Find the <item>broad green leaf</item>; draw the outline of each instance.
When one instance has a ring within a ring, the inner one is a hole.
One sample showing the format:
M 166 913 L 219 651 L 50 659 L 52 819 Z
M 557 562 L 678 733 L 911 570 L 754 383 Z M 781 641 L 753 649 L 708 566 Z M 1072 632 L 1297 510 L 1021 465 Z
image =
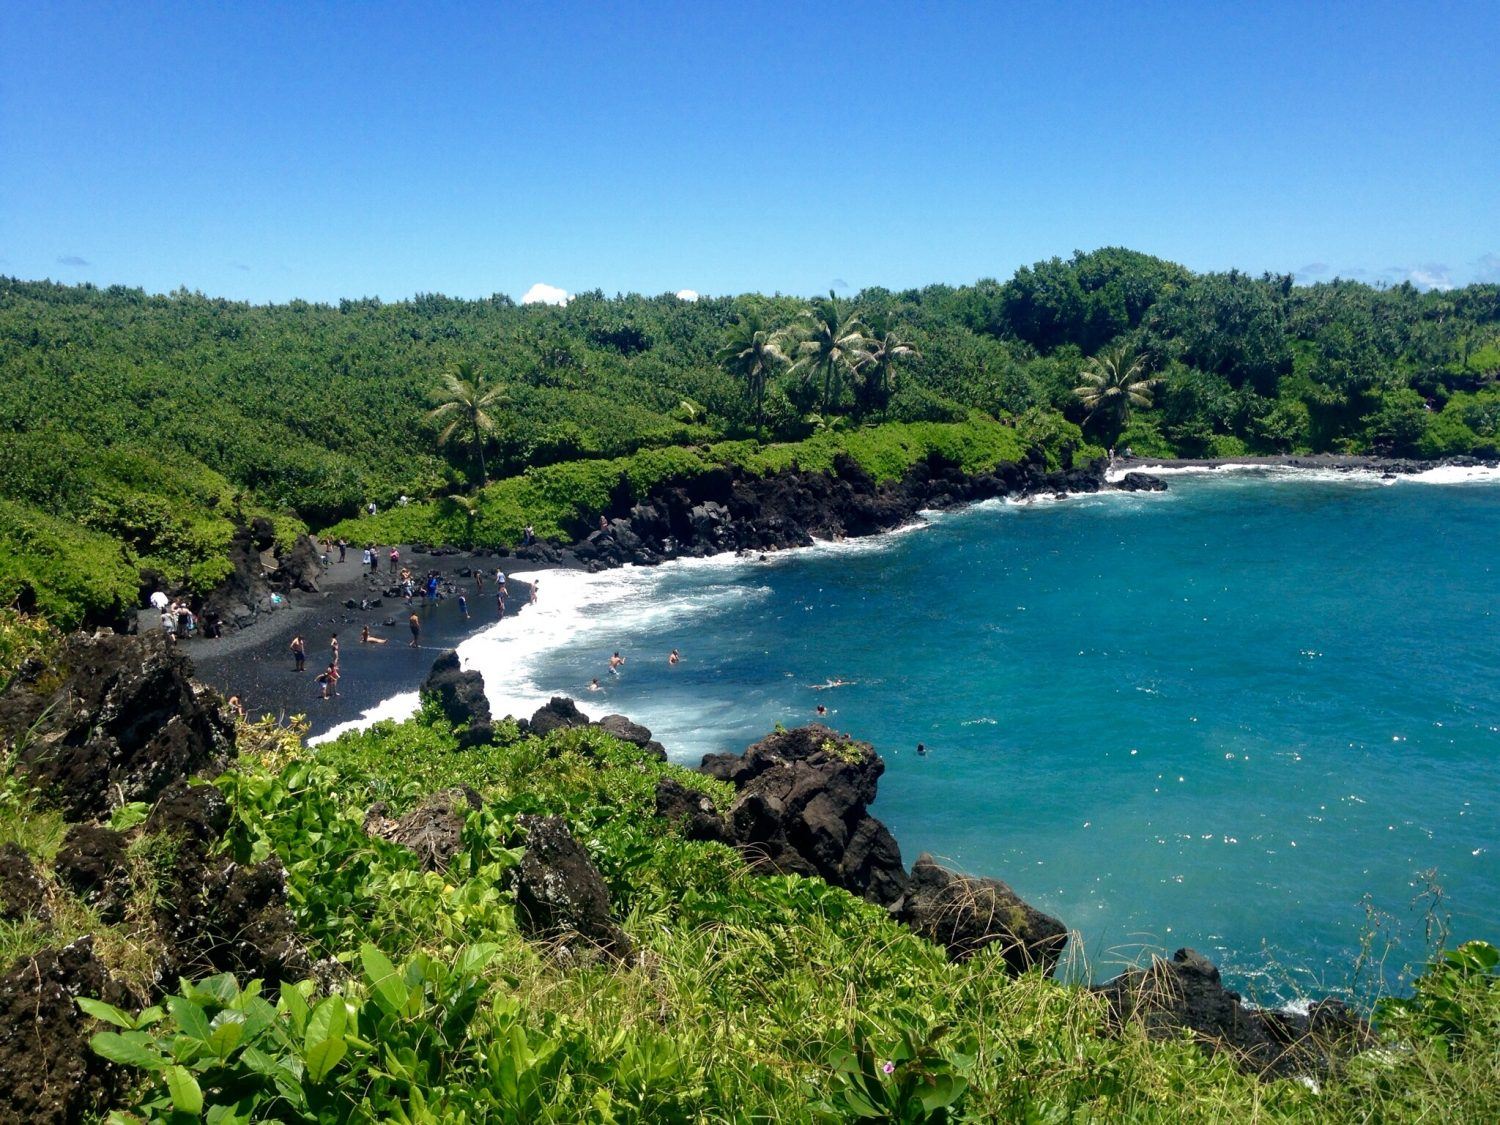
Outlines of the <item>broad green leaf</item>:
M 174 1065 L 167 1068 L 164 1077 L 176 1111 L 193 1116 L 200 1116 L 203 1108 L 203 1095 L 195 1077 L 183 1067 Z
M 167 1061 L 154 1047 L 150 1036 L 143 1032 L 118 1033 L 114 1032 L 99 1032 L 90 1039 L 91 1049 L 103 1058 L 125 1065 L 155 1071 L 167 1066 Z
M 308 1021 L 304 1042 L 308 1052 L 317 1044 L 329 1039 L 342 1040 L 347 1021 L 347 1017 L 344 999 L 338 995 L 324 999 L 313 1011 Z
M 226 1060 L 243 1039 L 246 1031 L 244 1013 L 227 1009 L 217 1015 L 212 1022 L 211 1031 L 208 1042 L 211 1052 L 221 1060 Z
M 348 1046 L 341 1035 L 334 1038 L 327 1038 L 315 1044 L 307 1050 L 305 1058 L 307 1077 L 314 1082 L 321 1082 L 345 1055 Z
M 384 1011 L 391 1014 L 400 1014 L 404 1009 L 409 996 L 409 989 L 389 959 L 374 944 L 366 943 L 361 947 L 360 954 L 366 976 L 377 1002 Z
M 121 1009 L 102 1001 L 86 997 L 78 997 L 75 1002 L 81 1010 L 92 1017 L 126 1030 L 134 1030 L 137 1026 L 137 1021 Z
M 305 1032 L 309 1016 L 309 1011 L 306 998 L 300 987 L 288 985 L 281 990 L 279 1007 L 288 1013 L 293 1030 L 298 1036 Z
M 150 806 L 144 802 L 131 802 L 120 806 L 112 812 L 109 823 L 111 829 L 118 832 L 125 832 L 145 821 L 150 811 Z
M 179 1030 L 183 1034 L 206 1043 L 210 1034 L 209 1020 L 202 1007 L 190 999 L 182 996 L 172 996 L 167 998 L 167 1006 Z

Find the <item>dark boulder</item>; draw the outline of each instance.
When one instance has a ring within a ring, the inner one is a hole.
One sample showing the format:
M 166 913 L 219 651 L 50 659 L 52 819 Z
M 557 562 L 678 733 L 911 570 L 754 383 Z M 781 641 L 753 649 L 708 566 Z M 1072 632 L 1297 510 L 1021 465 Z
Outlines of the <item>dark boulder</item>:
M 278 577 L 288 589 L 296 589 L 313 593 L 319 592 L 319 582 L 322 571 L 319 548 L 308 534 L 298 536 L 290 549 L 278 557 L 279 566 Z
M 180 848 L 190 849 L 197 856 L 205 856 L 212 850 L 230 826 L 232 813 L 227 800 L 216 786 L 205 783 L 194 784 L 184 779 L 173 783 L 159 796 L 143 827 L 148 834 L 168 834 L 176 840 Z
M 46 922 L 51 916 L 46 903 L 46 887 L 31 857 L 14 842 L 7 842 L 0 850 L 0 921 L 18 921 L 28 918 Z
M 473 670 L 462 670 L 456 650 L 447 650 L 437 658 L 422 686 L 421 693 L 436 700 L 444 715 L 456 728 L 460 728 L 459 741 L 461 746 L 470 747 L 488 744 L 493 739 L 493 723 L 482 674 Z
M 383 802 L 372 807 L 367 814 L 364 826 L 366 832 L 415 851 L 425 871 L 444 871 L 461 847 L 463 829 L 469 813 L 482 807 L 482 799 L 476 791 L 466 785 L 436 792 L 423 800 L 417 807 L 398 819 L 390 819 Z
M 671 778 L 662 778 L 658 783 L 655 796 L 656 815 L 672 825 L 687 839 L 732 843 L 732 838 L 729 828 L 710 796 L 698 790 L 692 789 Z
M 1138 1022 L 1152 1039 L 1175 1039 L 1186 1029 L 1210 1052 L 1226 1052 L 1245 1071 L 1270 1076 L 1326 1069 L 1332 1059 L 1374 1045 L 1368 1025 L 1337 1000 L 1315 1003 L 1306 1016 L 1247 1007 L 1239 994 L 1224 987 L 1217 966 L 1193 950 L 1179 949 L 1171 961 L 1156 957 L 1147 968 L 1130 970 L 1096 989 L 1107 999 L 1116 1023 Z
M 1113 487 L 1118 490 L 1132 492 L 1146 491 L 1153 492 L 1167 491 L 1167 483 L 1157 476 L 1135 471 L 1126 473 Z
M 937 865 L 930 855 L 922 854 L 913 867 L 904 900 L 896 914 L 918 934 L 945 948 L 953 960 L 962 960 L 991 945 L 999 944 L 1008 969 L 1016 975 L 1038 967 L 1048 974 L 1054 969 L 1068 937 L 1062 922 L 1030 906 L 999 880 L 962 876 Z
M 191 663 L 159 633 L 136 636 L 75 634 L 64 641 L 50 665 L 26 667 L 0 695 L 0 739 L 18 747 L 16 770 L 74 819 L 102 818 L 120 803 L 152 800 L 174 780 L 200 772 L 218 773 L 234 753 L 234 727 L 215 692 L 191 681 Z
M 554 943 L 557 950 L 575 958 L 597 952 L 622 961 L 631 955 L 631 942 L 612 917 L 608 890 L 596 866 L 560 817 L 519 816 L 518 823 L 526 833 L 526 849 L 517 870 L 515 889 L 518 921 L 523 933 L 534 939 Z
M 525 729 L 531 734 L 537 737 L 542 737 L 556 730 L 578 728 L 590 725 L 590 721 L 577 707 L 572 699 L 556 695 L 545 705 L 535 711 Z
M 260 977 L 273 987 L 279 982 L 303 979 L 312 971 L 311 961 L 301 942 L 287 904 L 285 871 L 276 857 L 251 865 L 240 865 L 221 855 L 201 861 L 186 848 L 169 877 L 155 917 L 168 947 L 157 972 L 166 981 L 182 976 L 192 979 L 219 972 L 232 972 L 244 978 Z
M 818 724 L 773 733 L 749 748 L 743 756 L 708 755 L 701 771 L 734 783 L 739 792 L 727 815 L 732 837 L 753 867 L 761 870 L 817 876 L 875 902 L 888 905 L 900 899 L 906 880 L 897 845 L 883 825 L 869 816 L 866 806 L 873 801 L 885 763 L 868 743 L 860 742 Z
M 75 824 L 70 826 L 54 859 L 53 868 L 58 881 L 97 909 L 102 921 L 111 924 L 122 921 L 131 893 L 131 884 L 125 836 L 119 832 L 89 824 Z
M 131 999 L 93 952 L 92 937 L 84 937 L 60 949 L 47 949 L 16 962 L 0 979 L 0 1069 L 5 1085 L 0 1121 L 36 1125 L 61 1125 L 90 1119 L 113 1103 L 134 1082 L 134 1077 L 92 1052 L 87 1041 L 101 1026 L 79 1009 L 75 1001 L 80 996 L 128 1007 Z
M 616 738 L 646 750 L 659 760 L 666 761 L 665 748 L 652 738 L 652 732 L 647 728 L 634 722 L 624 715 L 612 714 L 603 717 L 592 725 Z

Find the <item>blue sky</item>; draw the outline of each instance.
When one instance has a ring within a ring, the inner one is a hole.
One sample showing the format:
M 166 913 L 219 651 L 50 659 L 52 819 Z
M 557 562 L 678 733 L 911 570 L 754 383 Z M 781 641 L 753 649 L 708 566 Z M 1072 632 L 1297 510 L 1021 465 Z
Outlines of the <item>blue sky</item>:
M 522 293 L 538 281 L 570 291 L 796 292 L 1007 277 L 1021 263 L 1103 245 L 1126 245 L 1192 266 L 1440 284 L 1500 279 L 1500 4 L 903 4 L 7 4 L 0 7 L 0 273 L 268 300 Z

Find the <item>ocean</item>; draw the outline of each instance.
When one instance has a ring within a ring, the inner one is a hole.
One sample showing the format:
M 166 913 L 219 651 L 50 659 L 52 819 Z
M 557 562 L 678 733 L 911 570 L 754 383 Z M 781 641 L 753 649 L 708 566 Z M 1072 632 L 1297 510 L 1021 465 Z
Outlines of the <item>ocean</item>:
M 464 664 L 482 670 L 496 713 L 527 714 L 552 694 L 572 695 L 593 716 L 619 711 L 650 727 L 675 760 L 694 765 L 707 751 L 740 750 L 774 727 L 817 719 L 873 743 L 888 763 L 873 811 L 893 829 L 908 864 L 925 850 L 956 869 L 999 878 L 1077 932 L 1068 972 L 1101 979 L 1148 953 L 1192 947 L 1219 963 L 1230 983 L 1263 1003 L 1399 987 L 1437 925 L 1449 922 L 1453 939 L 1500 939 L 1500 657 L 1500 476 L 1442 469 L 1413 478 L 1261 469 L 1172 473 L 1166 494 L 1111 493 L 938 512 L 903 532 L 754 559 L 719 558 L 600 573 L 541 572 L 538 605 L 462 645 Z M 366 719 L 409 712 L 413 694 L 378 707 Z M 606 669 L 615 650 L 627 659 L 618 677 Z

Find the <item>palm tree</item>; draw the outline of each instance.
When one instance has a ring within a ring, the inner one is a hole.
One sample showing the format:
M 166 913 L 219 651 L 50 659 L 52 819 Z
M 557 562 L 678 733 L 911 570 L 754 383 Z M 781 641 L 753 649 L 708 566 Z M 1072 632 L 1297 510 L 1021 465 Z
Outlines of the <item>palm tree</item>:
M 715 360 L 731 374 L 743 380 L 746 391 L 754 404 L 757 437 L 763 439 L 763 400 L 768 379 L 790 360 L 784 349 L 784 333 L 769 331 L 759 310 L 751 310 L 731 327 L 724 344 L 715 355 Z
M 836 406 L 843 376 L 854 371 L 865 352 L 867 342 L 863 326 L 856 313 L 843 311 L 831 290 L 828 299 L 819 299 L 806 314 L 797 351 L 798 358 L 792 369 L 806 376 L 821 371 L 823 379 L 822 412 L 829 415 Z
M 1146 356 L 1137 354 L 1129 344 L 1122 344 L 1104 351 L 1088 360 L 1079 374 L 1081 382 L 1073 391 L 1089 410 L 1087 421 L 1102 417 L 1111 450 L 1120 433 L 1128 422 L 1132 407 L 1151 407 L 1152 391 L 1158 380 L 1146 375 Z
M 426 415 L 429 421 L 447 423 L 438 438 L 439 445 L 445 445 L 455 439 L 468 439 L 478 466 L 481 486 L 486 480 L 484 449 L 485 441 L 498 427 L 492 411 L 508 403 L 504 386 L 483 373 L 472 362 L 464 361 L 443 374 L 440 384 L 429 397 L 437 405 Z
M 920 351 L 891 328 L 886 318 L 882 315 L 869 319 L 867 338 L 862 356 L 857 365 L 859 379 L 855 386 L 857 411 L 861 416 L 870 411 L 884 408 L 890 398 L 893 372 L 897 361 L 903 359 L 922 359 Z

